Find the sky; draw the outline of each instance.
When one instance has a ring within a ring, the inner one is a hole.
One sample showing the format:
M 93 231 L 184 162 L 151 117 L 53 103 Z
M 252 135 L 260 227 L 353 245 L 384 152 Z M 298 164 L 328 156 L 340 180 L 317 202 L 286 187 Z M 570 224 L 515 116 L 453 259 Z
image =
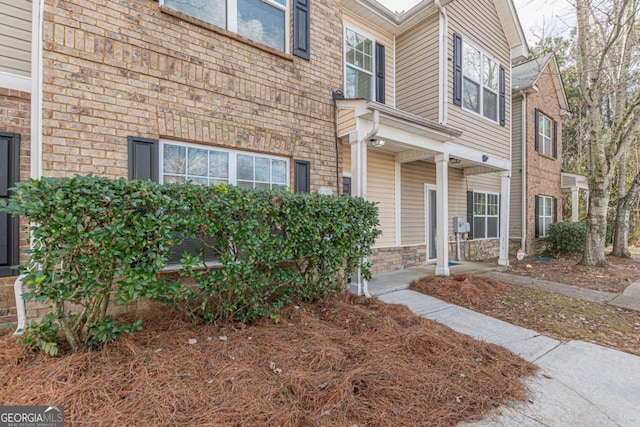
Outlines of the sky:
M 572 27 L 575 20 L 569 0 L 514 0 L 520 21 L 530 46 L 535 45 L 540 38 L 540 35 L 544 33 L 555 36 L 563 33 Z M 376 0 L 392 10 L 399 11 L 409 9 L 421 0 Z

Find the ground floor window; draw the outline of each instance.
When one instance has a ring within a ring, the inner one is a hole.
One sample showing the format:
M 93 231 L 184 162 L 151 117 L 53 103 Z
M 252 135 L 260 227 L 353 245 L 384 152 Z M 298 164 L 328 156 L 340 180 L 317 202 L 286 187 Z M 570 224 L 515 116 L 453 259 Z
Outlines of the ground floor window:
M 289 162 L 287 158 L 249 153 L 240 151 L 164 141 L 162 145 L 160 166 L 162 182 L 166 183 L 190 181 L 196 183 L 207 185 L 213 185 L 224 183 L 244 187 L 269 190 L 270 189 L 289 187 Z
M 536 237 L 547 237 L 549 225 L 555 222 L 555 213 L 556 199 L 549 196 L 536 196 L 535 206 L 536 214 Z
M 499 238 L 499 195 L 496 193 L 473 191 L 473 238 L 478 239 Z

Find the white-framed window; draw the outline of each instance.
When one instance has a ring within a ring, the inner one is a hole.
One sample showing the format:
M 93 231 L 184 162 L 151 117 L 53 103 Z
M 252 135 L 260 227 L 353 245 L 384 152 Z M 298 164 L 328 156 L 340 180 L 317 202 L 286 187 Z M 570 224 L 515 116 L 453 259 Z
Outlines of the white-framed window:
M 553 210 L 553 204 L 554 206 L 553 198 L 548 196 L 538 196 L 538 210 L 536 213 L 538 221 L 537 222 L 537 237 L 545 237 L 548 235 L 548 231 L 549 225 L 553 223 L 553 217 L 554 219 Z
M 498 122 L 499 100 L 499 72 L 500 68 L 497 62 L 484 53 L 467 42 L 463 40 L 462 44 L 463 48 L 462 73 L 462 104 L 463 108 L 474 112 L 481 115 L 494 122 Z
M 552 126 L 552 120 L 548 117 L 541 113 L 538 113 L 538 148 L 539 152 L 545 155 L 549 156 L 553 156 Z
M 487 239 L 499 237 L 499 196 L 497 193 L 473 191 L 473 239 Z
M 344 62 L 345 64 L 344 91 L 346 98 L 355 98 L 374 99 L 374 67 L 375 69 L 374 52 L 375 40 L 348 27 L 344 28 Z
M 167 183 L 188 181 L 206 185 L 214 185 L 222 183 L 251 188 L 266 189 L 284 188 L 289 186 L 289 159 L 283 157 L 258 154 L 234 150 L 168 141 L 161 142 L 160 170 L 161 182 Z
M 205 22 L 225 29 L 265 45 L 284 52 L 288 52 L 289 38 L 288 24 L 289 20 L 289 0 L 160 0 L 162 6 L 175 10 Z

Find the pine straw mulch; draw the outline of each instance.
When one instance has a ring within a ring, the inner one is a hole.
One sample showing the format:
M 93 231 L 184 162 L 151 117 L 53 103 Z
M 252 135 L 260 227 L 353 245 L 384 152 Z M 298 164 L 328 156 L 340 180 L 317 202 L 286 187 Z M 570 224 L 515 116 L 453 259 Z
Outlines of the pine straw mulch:
M 8 335 L 0 338 L 0 403 L 11 405 L 64 405 L 67 425 L 77 426 L 124 425 L 270 426 L 449 426 L 461 421 L 481 418 L 497 405 L 514 403 L 527 397 L 521 378 L 532 374 L 536 368 L 503 348 L 473 340 L 446 327 L 416 316 L 403 306 L 385 304 L 344 294 L 313 303 L 287 307 L 282 313 L 279 325 L 265 320 L 253 326 L 193 325 L 166 311 L 145 319 L 146 329 L 131 336 L 124 336 L 98 350 L 51 358 L 27 352 Z
M 622 293 L 626 287 L 640 278 L 640 258 L 621 258 L 606 256 L 607 266 L 603 267 L 594 267 L 579 265 L 582 257 L 581 252 L 572 254 L 563 254 L 558 259 L 540 260 L 535 257 L 525 259 L 517 264 L 519 268 L 515 268 L 516 258 L 511 259 L 509 268 L 506 272 L 514 274 L 536 278 L 554 282 L 562 283 L 605 292 Z
M 640 356 L 640 315 L 636 312 L 615 307 L 606 304 L 579 300 L 553 293 L 521 286 L 503 283 L 482 275 L 467 275 L 461 274 L 448 277 L 425 277 L 410 284 L 412 289 L 435 297 L 541 333 L 563 341 L 574 340 L 583 340 Z

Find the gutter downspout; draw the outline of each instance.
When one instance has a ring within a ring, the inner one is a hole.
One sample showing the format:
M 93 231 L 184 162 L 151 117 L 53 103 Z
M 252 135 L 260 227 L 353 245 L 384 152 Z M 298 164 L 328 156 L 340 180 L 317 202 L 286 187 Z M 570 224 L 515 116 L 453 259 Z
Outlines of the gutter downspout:
M 31 140 L 30 149 L 30 174 L 32 178 L 37 179 L 41 178 L 42 174 L 42 85 L 43 78 L 42 61 L 43 53 L 42 36 L 44 0 L 34 0 L 32 3 L 32 27 L 31 78 L 32 82 L 31 93 L 31 123 L 30 136 Z M 24 276 L 20 275 L 14 283 L 14 292 L 16 304 L 16 312 L 18 321 L 17 328 L 13 335 L 22 335 L 26 322 L 26 311 L 25 302 L 23 298 L 23 282 Z
M 373 110 L 373 126 L 371 130 L 358 144 L 359 155 L 358 158 L 358 170 L 359 174 L 363 174 L 362 153 L 360 150 L 367 150 L 367 145 L 370 140 L 375 137 L 379 130 L 380 116 L 379 110 Z M 358 176 L 358 195 L 362 197 L 366 200 L 366 193 L 365 176 Z M 368 281 L 362 277 L 361 266 L 358 269 L 358 277 L 362 279 L 362 292 L 366 298 L 371 298 L 368 288 Z M 366 256 L 361 262 L 367 262 Z
M 521 122 L 521 146 L 522 154 L 521 152 L 522 160 L 521 183 L 522 188 L 521 213 L 521 219 L 522 223 L 521 228 L 522 232 L 521 241 L 521 246 L 526 252 L 527 234 L 527 185 L 526 180 L 527 172 L 527 156 L 528 144 L 526 130 L 527 132 L 526 119 L 527 108 L 526 95 L 522 89 L 519 93 L 522 97 L 521 114 L 522 117 Z
M 445 8 L 441 4 L 440 0 L 434 0 L 434 3 L 440 12 L 439 19 L 439 35 L 440 39 L 439 56 L 439 63 L 440 67 L 439 76 L 439 123 L 443 125 L 447 124 L 448 115 L 447 102 L 447 87 L 448 65 L 448 18 Z

